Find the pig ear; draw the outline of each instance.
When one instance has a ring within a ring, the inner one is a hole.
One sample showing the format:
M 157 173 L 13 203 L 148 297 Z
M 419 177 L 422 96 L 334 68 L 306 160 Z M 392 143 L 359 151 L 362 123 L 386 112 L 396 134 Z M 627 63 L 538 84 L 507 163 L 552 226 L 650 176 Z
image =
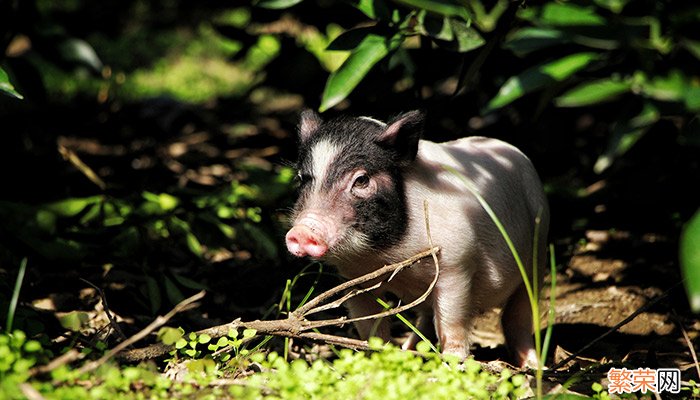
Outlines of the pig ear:
M 423 131 L 424 120 L 424 116 L 421 111 L 415 110 L 400 115 L 389 122 L 382 133 L 377 137 L 377 143 L 395 150 L 398 154 L 400 161 L 410 162 L 414 160 L 416 156 L 418 147 L 418 142 Z
M 310 109 L 307 109 L 302 112 L 300 116 L 299 131 L 299 135 L 301 142 L 307 141 L 319 127 L 321 125 L 322 121 L 321 117 L 317 113 Z

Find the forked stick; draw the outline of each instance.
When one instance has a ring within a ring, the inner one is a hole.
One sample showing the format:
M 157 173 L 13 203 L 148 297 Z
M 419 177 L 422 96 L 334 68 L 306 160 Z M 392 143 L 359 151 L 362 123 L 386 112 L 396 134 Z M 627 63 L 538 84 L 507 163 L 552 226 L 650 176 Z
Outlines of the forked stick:
M 401 262 L 385 266 L 367 274 L 341 284 L 327 291 L 320 294 L 290 314 L 287 319 L 262 321 L 258 320 L 246 322 L 237 319 L 229 323 L 208 328 L 195 332 L 199 335 L 206 334 L 214 339 L 226 336 L 231 329 L 255 329 L 257 336 L 271 335 L 314 340 L 356 349 L 369 349 L 367 341 L 348 338 L 339 336 L 316 333 L 312 330 L 322 327 L 344 324 L 361 320 L 376 319 L 394 315 L 417 305 L 424 301 L 431 293 L 437 281 L 439 273 L 439 264 L 435 262 L 436 275 L 430 285 L 422 295 L 411 303 L 389 310 L 375 314 L 349 319 L 345 317 L 327 320 L 310 321 L 305 318 L 309 315 L 327 308 L 337 307 L 350 298 L 377 287 L 386 281 L 382 281 L 367 288 L 352 291 L 327 307 L 321 304 L 325 301 L 353 287 L 367 283 L 396 272 L 415 264 L 424 258 L 431 256 L 437 261 L 436 254 L 440 251 L 439 247 L 433 247 Z M 172 350 L 174 346 L 157 343 L 146 347 L 120 352 L 118 357 L 126 361 L 136 362 L 161 356 Z M 120 350 L 126 347 L 120 345 Z

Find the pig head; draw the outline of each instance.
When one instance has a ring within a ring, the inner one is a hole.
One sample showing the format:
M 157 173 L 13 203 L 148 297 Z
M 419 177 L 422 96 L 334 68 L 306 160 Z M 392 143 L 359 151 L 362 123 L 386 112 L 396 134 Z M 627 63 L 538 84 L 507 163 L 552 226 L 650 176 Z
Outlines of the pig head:
M 532 316 L 523 282 L 510 250 L 491 219 L 458 175 L 470 180 L 489 204 L 504 225 L 526 265 L 531 280 L 541 281 L 544 265 L 549 212 L 540 181 L 530 161 L 516 148 L 498 140 L 475 137 L 439 144 L 420 139 L 423 128 L 423 114 L 417 111 L 405 113 L 385 123 L 368 117 L 342 117 L 324 121 L 312 111 L 304 111 L 299 126 L 299 157 L 297 165 L 299 197 L 291 217 L 293 225 L 286 235 L 287 249 L 295 256 L 319 259 L 335 265 L 344 277 L 353 278 L 387 264 L 403 260 L 429 247 L 424 215 L 424 201 L 428 204 L 433 243 L 440 247 L 440 274 L 435 288 L 419 313 L 420 328 L 426 329 L 431 318 L 443 351 L 466 357 L 469 351 L 469 332 L 473 316 L 487 308 L 502 308 L 502 323 L 507 344 L 517 364 L 537 364 L 532 338 Z M 353 298 L 348 306 L 353 318 L 382 310 L 374 298 L 390 292 L 405 301 L 411 301 L 422 294 L 433 279 L 434 270 L 426 261 L 401 273 L 374 293 Z M 387 322 L 374 326 L 371 320 L 356 324 L 362 338 L 374 335 L 390 339 Z M 537 252 L 537 275 L 532 273 L 534 248 Z M 412 347 L 417 339 L 414 335 L 405 342 L 405 347 Z M 537 219 L 539 236 L 534 239 Z

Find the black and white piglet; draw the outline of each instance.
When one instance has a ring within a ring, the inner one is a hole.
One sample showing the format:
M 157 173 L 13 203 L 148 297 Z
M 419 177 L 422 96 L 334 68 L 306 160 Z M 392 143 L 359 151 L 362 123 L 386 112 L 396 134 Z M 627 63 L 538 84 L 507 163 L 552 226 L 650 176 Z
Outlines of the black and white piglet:
M 537 173 L 528 158 L 513 146 L 495 139 L 471 137 L 440 144 L 420 139 L 423 127 L 423 115 L 417 111 L 408 112 L 386 123 L 368 117 L 340 118 L 324 121 L 311 110 L 301 114 L 298 169 L 300 193 L 292 218 L 293 226 L 286 235 L 287 249 L 297 257 L 309 256 L 335 265 L 344 277 L 353 278 L 385 265 L 406 259 L 428 248 L 423 201 L 428 203 L 431 235 L 435 245 L 441 247 L 439 280 L 429 298 L 418 311 L 424 328 L 431 315 L 443 352 L 464 357 L 468 356 L 471 321 L 477 312 L 502 306 L 502 325 L 507 343 L 517 364 L 537 364 L 532 336 L 531 311 L 522 278 L 509 248 L 491 219 L 459 177 L 443 168 L 448 166 L 472 181 L 504 225 L 527 268 L 531 274 L 536 216 L 541 219 L 537 241 L 538 271 L 544 270 L 549 214 L 548 205 Z M 421 295 L 433 279 L 432 261 L 427 260 L 398 274 L 374 295 L 390 292 L 408 303 Z M 354 297 L 348 306 L 352 317 L 382 311 L 373 295 Z M 371 333 L 374 321 L 356 323 L 360 336 L 364 338 L 372 334 L 389 340 L 389 330 L 386 321 Z M 404 346 L 409 347 L 416 343 L 413 337 Z

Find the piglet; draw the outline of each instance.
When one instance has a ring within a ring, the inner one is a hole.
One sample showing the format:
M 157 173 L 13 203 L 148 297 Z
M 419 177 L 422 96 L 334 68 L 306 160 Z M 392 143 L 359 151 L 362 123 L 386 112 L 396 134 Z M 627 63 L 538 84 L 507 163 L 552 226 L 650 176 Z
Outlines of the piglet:
M 424 212 L 424 200 L 428 205 L 431 236 L 434 244 L 441 247 L 439 278 L 427 301 L 418 309 L 419 329 L 426 329 L 431 317 L 442 351 L 465 358 L 469 353 L 469 337 L 473 316 L 490 308 L 502 308 L 502 325 L 507 345 L 517 365 L 538 365 L 532 337 L 532 317 L 526 290 L 512 253 L 494 223 L 458 174 L 470 180 L 504 225 L 528 271 L 532 275 L 533 246 L 537 246 L 538 282 L 542 281 L 544 268 L 549 217 L 549 211 L 542 185 L 530 160 L 516 148 L 499 140 L 482 137 L 470 137 L 440 144 L 421 139 L 424 117 L 420 111 L 407 112 L 385 123 L 369 117 L 342 117 L 324 121 L 314 111 L 302 112 L 299 128 L 298 180 L 300 193 L 292 215 L 293 226 L 285 236 L 288 251 L 298 257 L 307 256 L 333 264 L 344 277 L 352 279 L 382 266 L 403 260 L 429 248 Z M 429 258 L 400 273 L 372 293 L 353 298 L 348 305 L 352 318 L 382 311 L 374 297 L 391 293 L 407 303 L 423 294 L 433 279 L 435 271 Z M 389 340 L 388 322 L 361 321 L 355 325 L 362 338 L 374 335 Z M 416 343 L 414 336 L 405 343 L 406 348 Z M 534 239 L 539 215 L 538 239 Z

